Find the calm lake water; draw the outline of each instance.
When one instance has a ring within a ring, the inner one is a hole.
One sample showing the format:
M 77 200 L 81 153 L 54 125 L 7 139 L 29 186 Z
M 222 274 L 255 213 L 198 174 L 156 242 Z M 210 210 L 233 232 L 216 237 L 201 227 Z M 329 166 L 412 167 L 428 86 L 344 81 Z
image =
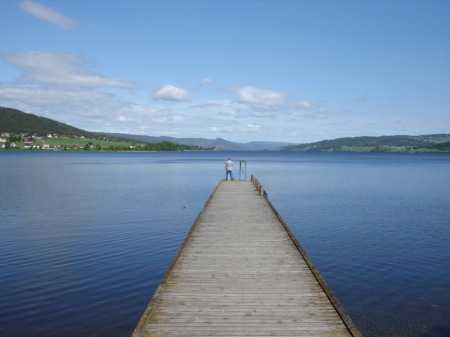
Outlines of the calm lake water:
M 365 336 L 450 336 L 450 155 L 432 154 L 385 154 L 258 152 L 97 153 L 93 152 L 28 152 L 0 152 L 0 336 L 66 336 L 70 337 L 105 336 L 117 337 L 130 336 L 185 236 L 214 188 L 224 176 L 224 162 L 230 153 L 237 167 L 240 160 L 247 160 L 247 180 L 252 173 L 262 182 L 272 201 L 354 321 Z

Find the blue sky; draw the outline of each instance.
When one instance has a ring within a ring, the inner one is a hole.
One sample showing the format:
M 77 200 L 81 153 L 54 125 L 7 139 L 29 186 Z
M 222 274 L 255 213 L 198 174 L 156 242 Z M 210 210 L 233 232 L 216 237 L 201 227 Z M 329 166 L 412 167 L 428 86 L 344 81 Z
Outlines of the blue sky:
M 404 134 L 415 135 L 450 132 L 450 1 L 446 0 L 185 0 L 32 0 L 4 0 L 0 4 L 0 106 L 12 107 L 90 131 L 116 132 L 160 136 L 207 138 L 224 138 L 238 143 L 261 140 L 302 143 L 342 137 L 395 135 Z

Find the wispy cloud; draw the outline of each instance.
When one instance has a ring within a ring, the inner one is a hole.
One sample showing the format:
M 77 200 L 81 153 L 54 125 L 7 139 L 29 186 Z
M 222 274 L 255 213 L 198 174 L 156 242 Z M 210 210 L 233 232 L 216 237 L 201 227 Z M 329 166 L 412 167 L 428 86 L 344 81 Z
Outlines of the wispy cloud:
M 323 118 L 323 105 L 307 101 L 293 102 L 289 100 L 287 95 L 281 92 L 263 89 L 254 86 L 236 87 L 224 90 L 233 95 L 230 99 L 212 99 L 183 104 L 166 104 L 167 101 L 178 102 L 192 102 L 188 90 L 167 83 L 153 94 L 154 102 L 139 104 L 129 101 L 125 98 L 131 91 L 118 89 L 133 89 L 133 95 L 143 88 L 132 82 L 109 77 L 91 70 L 83 57 L 68 53 L 44 52 L 29 52 L 27 53 L 0 53 L 0 59 L 20 70 L 20 76 L 14 81 L 7 83 L 0 83 L 0 102 L 5 106 L 15 107 L 27 112 L 40 115 L 90 131 L 101 131 L 155 135 L 186 136 L 212 138 L 223 137 L 224 133 L 230 136 L 245 135 L 274 137 L 278 134 L 288 135 L 285 130 L 279 128 L 280 115 L 291 115 L 294 119 L 313 120 Z M 294 137 L 299 128 L 294 128 L 289 137 Z
M 213 126 L 209 127 L 209 130 L 216 133 L 237 133 L 235 132 L 242 133 L 256 133 L 260 132 L 261 128 L 261 126 L 253 124 L 232 124 L 234 125 L 227 124 L 217 125 L 217 122 L 215 126 Z
M 131 133 L 141 130 L 148 135 L 158 132 L 159 126 L 170 125 L 174 126 L 183 122 L 179 114 L 161 107 L 140 105 L 132 103 L 120 98 L 115 94 L 92 90 L 73 90 L 50 87 L 45 88 L 18 84 L 0 84 L 0 101 L 4 105 L 21 109 L 26 112 L 40 115 L 90 131 L 105 131 Z
M 36 84 L 78 89 L 83 88 L 99 88 L 103 87 L 126 88 L 131 88 L 137 86 L 131 82 L 107 77 L 94 73 L 86 68 L 85 60 L 82 57 L 67 53 L 41 52 L 30 52 L 26 53 L 4 53 L 0 55 L 1 59 L 5 62 L 17 67 L 22 73 L 21 78 L 22 81 L 30 84 Z
M 242 103 L 237 102 L 232 100 L 209 100 L 211 101 L 204 102 L 200 104 L 193 105 L 191 108 L 198 110 L 208 111 L 208 114 L 215 114 L 222 117 L 229 118 L 239 118 L 248 117 L 250 113 L 248 111 L 248 107 Z
M 322 120 L 327 119 L 327 109 L 325 103 L 319 103 L 306 100 L 301 101 L 297 102 L 291 104 L 286 115 L 290 116 L 290 121 L 294 121 L 300 118 L 301 119 L 305 120 L 305 119 L 313 121 L 314 120 Z
M 41 4 L 28 0 L 20 2 L 19 6 L 26 12 L 39 19 L 44 21 L 55 25 L 61 28 L 68 30 L 75 28 L 77 24 L 76 21 L 66 16 L 53 8 L 47 7 Z
M 245 103 L 257 108 L 279 108 L 284 106 L 287 102 L 287 95 L 283 93 L 275 91 L 272 91 L 251 86 L 245 86 L 243 87 L 235 87 L 226 89 L 226 91 L 233 93 L 237 96 L 239 102 Z
M 310 109 L 317 110 L 323 107 L 322 106 L 321 104 L 314 103 L 310 101 L 303 100 L 301 101 L 296 103 L 295 106 L 296 107 L 302 109 Z
M 157 100 L 174 101 L 180 102 L 183 101 L 189 101 L 190 97 L 188 91 L 184 89 L 177 87 L 173 85 L 168 84 L 166 85 L 165 85 L 159 90 L 153 94 L 153 99 Z
M 110 89 L 129 89 L 137 87 L 136 83 L 109 77 L 95 73 L 87 68 L 84 58 L 68 53 L 36 52 L 27 53 L 6 53 L 0 54 L 0 58 L 5 62 L 17 68 L 22 73 L 16 81 L 9 83 L 0 83 L 0 101 L 3 105 L 22 109 L 27 112 L 45 116 L 77 127 L 92 131 L 115 130 L 114 132 L 123 132 L 144 126 L 173 122 L 175 114 L 169 112 L 163 108 L 138 105 L 121 98 L 116 93 L 106 92 Z
M 208 85 L 213 83 L 213 80 L 209 78 L 205 78 L 200 81 L 200 85 Z
M 90 131 L 104 131 L 128 133 L 137 133 L 152 135 L 178 135 L 188 129 L 201 135 L 208 131 L 211 120 L 186 114 L 183 109 L 178 110 L 156 104 L 137 104 L 129 101 L 115 89 L 124 89 L 139 88 L 135 83 L 102 75 L 88 69 L 85 58 L 68 53 L 38 52 L 27 53 L 6 53 L 0 54 L 0 59 L 18 69 L 21 74 L 16 80 L 9 83 L 0 83 L 0 101 L 2 105 L 18 108 L 24 111 L 47 117 L 59 121 Z M 187 91 L 172 85 L 166 85 L 155 94 L 158 99 L 165 100 L 185 101 L 190 99 Z

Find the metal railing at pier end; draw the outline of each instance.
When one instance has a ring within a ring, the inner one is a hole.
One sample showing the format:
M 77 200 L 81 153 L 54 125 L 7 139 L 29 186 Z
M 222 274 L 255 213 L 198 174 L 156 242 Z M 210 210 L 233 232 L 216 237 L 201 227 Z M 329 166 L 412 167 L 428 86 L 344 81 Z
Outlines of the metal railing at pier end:
M 240 182 L 242 180 L 246 181 L 246 176 L 247 178 L 246 171 L 247 161 L 245 160 L 239 160 L 239 178 Z

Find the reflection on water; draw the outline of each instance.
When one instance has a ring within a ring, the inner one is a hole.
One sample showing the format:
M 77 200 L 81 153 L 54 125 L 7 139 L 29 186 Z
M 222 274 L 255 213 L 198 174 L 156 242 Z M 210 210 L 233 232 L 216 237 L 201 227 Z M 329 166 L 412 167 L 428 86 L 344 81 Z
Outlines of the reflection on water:
M 126 336 L 130 335 L 186 234 L 212 191 L 223 175 L 223 164 L 229 153 L 212 152 L 154 153 L 78 153 L 0 152 L 1 177 L 0 212 L 0 336 L 27 336 Z M 446 155 L 352 154 L 256 152 L 237 152 L 232 154 L 236 164 L 240 158 L 247 160 L 247 175 L 254 174 L 264 185 L 271 199 L 331 287 L 365 336 L 447 336 L 450 332 L 450 280 L 450 220 L 448 213 L 450 202 L 450 157 Z

